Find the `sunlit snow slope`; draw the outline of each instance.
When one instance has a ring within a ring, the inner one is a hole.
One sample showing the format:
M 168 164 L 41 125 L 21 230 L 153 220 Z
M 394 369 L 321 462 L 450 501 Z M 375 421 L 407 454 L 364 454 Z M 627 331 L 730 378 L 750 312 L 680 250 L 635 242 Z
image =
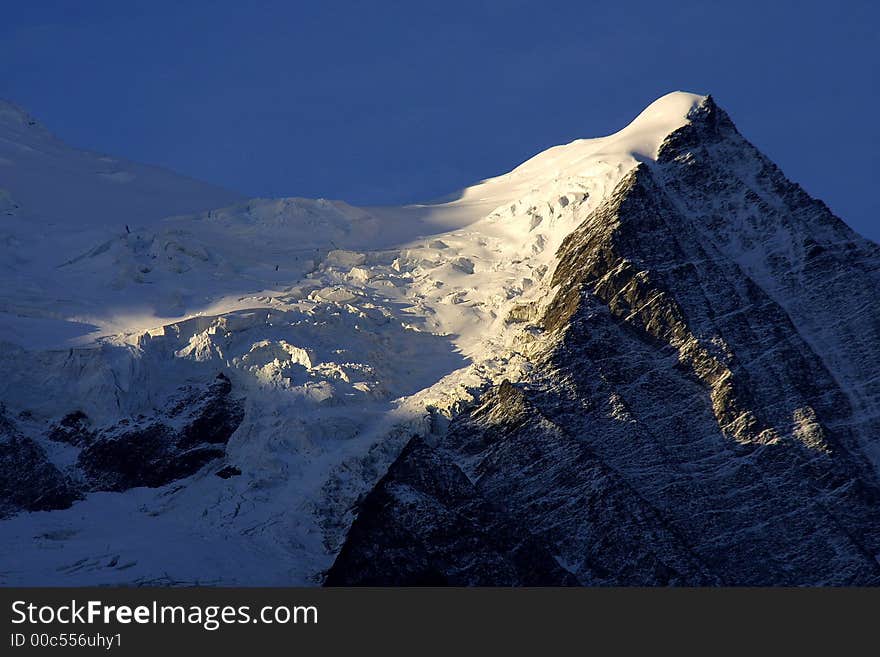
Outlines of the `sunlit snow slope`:
M 484 313 L 495 309 L 490 297 L 507 284 L 520 285 L 515 276 L 504 284 L 492 265 L 555 248 L 568 229 L 555 223 L 553 215 L 570 201 L 591 198 L 585 209 L 605 196 L 636 162 L 653 157 L 663 137 L 680 125 L 700 97 L 677 92 L 657 100 L 623 131 L 606 138 L 582 140 L 548 150 L 509 173 L 468 188 L 453 202 L 392 208 L 354 208 L 342 202 L 304 199 L 254 200 L 200 214 L 160 220 L 204 208 L 218 208 L 234 198 L 231 194 L 159 169 L 124 162 L 68 148 L 21 110 L 10 104 L 0 105 L 0 180 L 5 218 L 2 236 L 4 282 L 1 291 L 0 336 L 25 346 L 54 347 L 88 343 L 101 336 L 143 331 L 196 314 L 215 314 L 242 307 L 241 295 L 258 293 L 274 297 L 312 272 L 333 248 L 367 251 L 411 248 L 401 256 L 453 264 L 473 257 L 477 272 L 433 298 L 465 290 Z M 419 240 L 444 233 L 454 242 L 441 253 Z M 467 334 L 470 324 L 451 312 L 445 329 Z M 482 333 L 480 322 L 471 327 Z M 540 259 L 530 258 L 532 269 Z

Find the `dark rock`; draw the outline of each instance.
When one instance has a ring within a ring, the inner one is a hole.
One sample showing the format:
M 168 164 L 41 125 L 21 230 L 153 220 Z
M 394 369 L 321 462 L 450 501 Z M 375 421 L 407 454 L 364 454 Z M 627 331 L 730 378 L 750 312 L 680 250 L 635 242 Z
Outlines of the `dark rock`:
M 524 527 L 513 522 L 481 495 L 460 468 L 418 438 L 413 438 L 386 475 L 364 501 L 346 542 L 325 580 L 325 586 L 372 586 L 553 585 L 575 585 L 576 579 L 558 564 L 546 547 Z
M 225 445 L 242 421 L 244 414 L 243 403 L 230 399 L 231 381 L 221 372 L 205 394 L 189 401 L 189 412 L 193 419 L 181 429 L 178 446 L 184 448 L 204 443 Z
M 75 446 L 82 447 L 90 443 L 95 438 L 95 431 L 91 428 L 91 423 L 88 417 L 84 412 L 78 410 L 72 412 L 65 416 L 56 424 L 51 427 L 47 435 L 48 439 L 58 442 L 69 444 Z
M 0 518 L 22 511 L 41 511 L 67 508 L 81 496 L 74 484 L 49 461 L 43 449 L 32 439 L 22 435 L 4 415 L 0 412 Z
M 92 490 L 122 491 L 137 486 L 157 487 L 194 474 L 209 462 L 224 456 L 226 444 L 241 422 L 244 414 L 242 402 L 231 397 L 231 381 L 222 373 L 212 384 L 203 388 L 188 388 L 181 393 L 166 416 L 136 421 L 122 421 L 115 426 L 100 433 L 79 455 L 78 466 L 83 472 Z
M 241 475 L 241 470 L 237 467 L 230 465 L 228 465 L 215 472 L 215 475 L 223 479 L 228 479 L 232 477 Z

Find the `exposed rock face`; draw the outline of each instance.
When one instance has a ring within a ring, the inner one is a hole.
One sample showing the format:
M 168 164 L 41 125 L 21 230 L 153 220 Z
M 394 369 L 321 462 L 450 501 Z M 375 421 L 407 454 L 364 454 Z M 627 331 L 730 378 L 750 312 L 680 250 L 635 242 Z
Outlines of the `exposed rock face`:
M 70 413 L 65 416 L 56 424 L 50 430 L 47 437 L 51 440 L 67 444 L 78 447 L 82 447 L 90 443 L 94 440 L 95 434 L 88 417 L 83 411 L 78 410 Z
M 100 433 L 80 454 L 77 463 L 92 490 L 122 491 L 137 486 L 156 487 L 192 475 L 208 462 L 224 456 L 226 444 L 243 419 L 244 411 L 241 402 L 230 398 L 231 383 L 225 375 L 221 374 L 206 390 L 197 389 L 188 391 L 172 407 L 166 416 L 152 417 L 133 424 L 126 420 Z
M 875 308 L 880 289 L 880 247 L 855 233 L 820 201 L 812 198 L 799 186 L 787 180 L 780 169 L 740 136 L 729 117 L 709 99 L 696 113 L 693 122 L 670 135 L 658 155 L 657 175 L 667 194 L 679 211 L 690 219 L 688 226 L 696 232 L 692 240 L 701 240 L 709 250 L 722 255 L 736 267 L 735 271 L 771 299 L 777 315 L 789 320 L 790 325 L 835 381 L 819 380 L 813 384 L 816 389 L 838 397 L 826 405 L 856 433 L 877 467 L 880 462 L 880 380 L 875 376 L 880 364 L 880 315 Z
M 214 474 L 222 479 L 228 479 L 232 477 L 239 476 L 241 475 L 241 471 L 237 466 L 227 465 L 222 468 Z
M 243 419 L 244 411 L 242 402 L 231 397 L 232 383 L 221 373 L 211 384 L 184 389 L 170 404 L 170 409 L 147 418 L 123 419 L 109 428 L 94 427 L 86 414 L 81 411 L 73 411 L 51 426 L 46 436 L 51 441 L 64 444 L 79 450 L 75 466 L 59 469 L 36 440 L 24 434 L 0 411 L 0 518 L 22 511 L 35 511 L 67 508 L 87 490 L 122 491 L 138 486 L 157 487 L 191 475 L 209 462 L 224 456 L 226 444 Z M 228 476 L 240 471 L 227 468 Z
M 22 511 L 39 511 L 68 508 L 79 496 L 76 487 L 48 459 L 43 449 L 32 439 L 22 435 L 9 419 L 3 413 L 0 406 L 0 518 Z
M 545 546 L 475 487 L 457 465 L 440 452 L 429 447 L 419 438 L 413 438 L 385 477 L 363 502 L 360 519 L 353 528 L 348 542 L 326 580 L 326 584 L 419 586 L 472 585 L 564 585 L 577 583 L 575 579 L 556 562 Z
M 739 135 L 729 118 L 708 98 L 663 145 L 656 162 L 639 164 L 562 244 L 552 282 L 554 297 L 545 309 L 530 376 L 516 384 L 505 383 L 485 395 L 478 406 L 455 419 L 437 447 L 413 442 L 366 500 L 326 582 L 334 584 L 420 583 L 551 584 L 561 581 L 553 569 L 533 570 L 529 580 L 501 568 L 488 556 L 515 554 L 491 527 L 506 527 L 534 555 L 547 554 L 579 584 L 880 585 L 880 489 L 877 450 L 880 397 L 880 314 L 875 303 L 880 289 L 880 252 L 795 185 Z M 477 501 L 492 511 L 459 519 Z

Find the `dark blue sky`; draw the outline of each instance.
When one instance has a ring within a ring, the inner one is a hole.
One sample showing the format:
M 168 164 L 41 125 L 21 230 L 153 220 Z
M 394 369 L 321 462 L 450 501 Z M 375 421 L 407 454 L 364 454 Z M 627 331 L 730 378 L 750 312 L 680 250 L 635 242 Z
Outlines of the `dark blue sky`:
M 407 202 L 439 196 L 484 177 L 504 172 L 541 149 L 579 137 L 599 136 L 620 129 L 654 98 L 674 89 L 713 94 L 747 136 L 789 174 L 864 234 L 880 240 L 877 180 L 880 9 L 874 1 L 608 2 L 499 1 L 375 2 L 117 2 L 5 2 L 0 29 L 0 96 L 19 102 L 70 144 L 169 167 L 253 196 L 298 196 L 340 198 L 357 203 Z

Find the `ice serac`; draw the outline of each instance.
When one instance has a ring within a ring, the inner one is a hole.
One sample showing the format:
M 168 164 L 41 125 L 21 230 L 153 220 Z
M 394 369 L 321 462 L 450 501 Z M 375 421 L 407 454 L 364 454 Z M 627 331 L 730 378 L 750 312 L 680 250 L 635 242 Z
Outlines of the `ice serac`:
M 686 122 L 672 130 L 651 156 L 632 168 L 561 244 L 552 276 L 552 299 L 543 309 L 530 355 L 530 374 L 485 394 L 479 406 L 456 417 L 434 448 L 442 458 L 461 467 L 482 499 L 519 528 L 518 537 L 541 544 L 582 584 L 876 585 L 880 580 L 880 489 L 878 477 L 875 373 L 880 365 L 877 299 L 878 247 L 862 239 L 780 172 L 746 140 L 709 97 L 689 109 Z M 329 576 L 332 584 L 370 581 L 394 546 L 386 530 L 372 524 L 376 510 L 364 508 Z M 410 526 L 430 526 L 433 500 L 422 503 L 423 523 L 412 520 L 412 501 L 390 501 L 381 512 L 390 519 L 405 511 Z M 375 559 L 353 559 L 368 544 Z M 463 563 L 480 547 L 470 547 L 457 557 Z M 451 560 L 445 553 L 432 562 L 442 566 Z M 383 485 L 395 487 L 393 467 Z

